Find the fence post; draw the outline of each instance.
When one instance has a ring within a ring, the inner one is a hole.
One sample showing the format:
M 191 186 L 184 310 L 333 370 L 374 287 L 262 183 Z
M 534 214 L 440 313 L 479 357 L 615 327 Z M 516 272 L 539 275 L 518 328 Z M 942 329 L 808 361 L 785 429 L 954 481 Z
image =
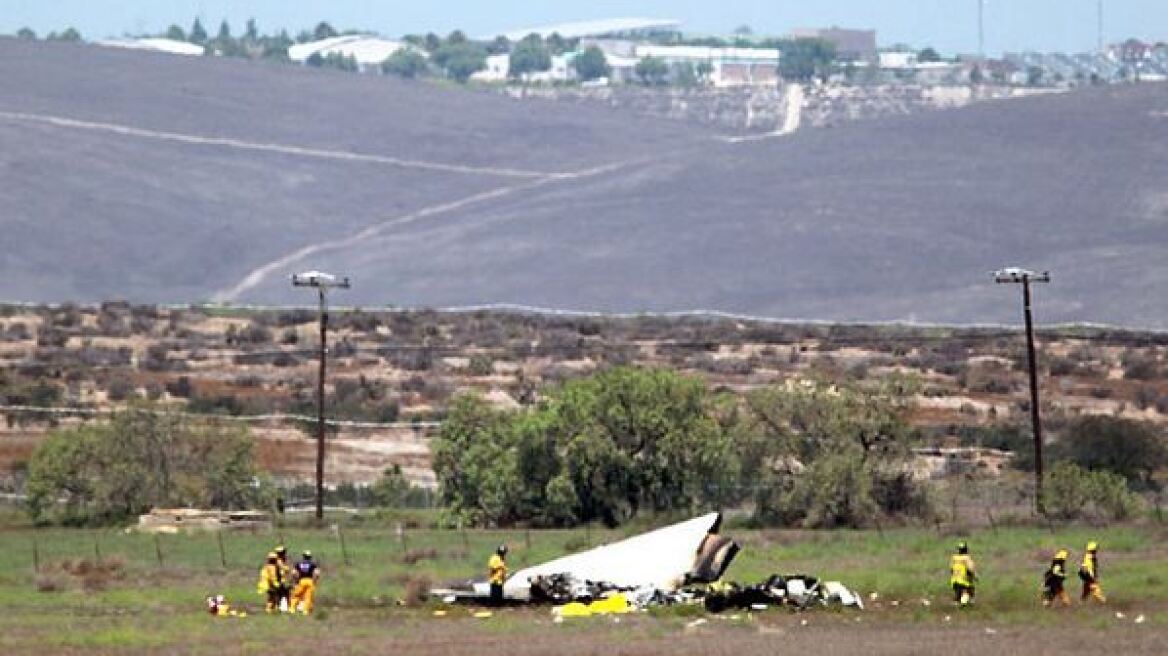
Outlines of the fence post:
M 398 522 L 396 526 L 396 533 L 400 543 L 403 554 L 407 550 L 408 546 L 407 538 L 405 529 L 402 523 Z
M 343 562 L 346 566 L 351 565 L 350 559 L 347 550 L 346 542 L 344 536 L 343 530 L 339 522 L 336 526 L 337 534 L 342 554 Z
M 99 565 L 102 561 L 102 555 L 99 542 L 99 534 L 95 531 L 93 534 L 93 540 L 95 561 Z
M 34 573 L 39 573 L 40 569 L 39 567 L 40 563 L 39 544 L 36 536 L 34 534 L 33 539 L 33 545 L 32 543 Z
M 226 554 L 222 534 L 222 530 L 217 530 L 216 533 L 217 543 L 222 567 L 225 569 L 227 568 Z
M 160 543 L 160 538 L 158 533 L 154 533 L 153 538 L 158 565 L 160 569 L 164 567 L 164 559 L 163 554 Z
M 525 531 L 525 547 L 529 552 L 531 548 L 531 532 L 529 527 Z

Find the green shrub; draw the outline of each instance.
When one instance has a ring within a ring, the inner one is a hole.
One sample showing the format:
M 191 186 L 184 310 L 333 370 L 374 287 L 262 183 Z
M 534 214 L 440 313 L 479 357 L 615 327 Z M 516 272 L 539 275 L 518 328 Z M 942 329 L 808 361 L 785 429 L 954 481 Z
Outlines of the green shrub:
M 34 452 L 28 465 L 28 511 L 36 522 L 74 524 L 103 524 L 119 522 L 159 506 L 172 506 L 233 509 L 257 505 L 261 502 L 251 438 L 245 428 L 210 422 L 195 422 L 181 416 L 129 411 L 114 416 L 110 422 L 77 427 L 52 433 Z
M 1091 471 L 1067 461 L 1061 461 L 1052 468 L 1045 487 L 1044 500 L 1047 513 L 1055 518 L 1067 520 L 1083 519 L 1104 520 L 1120 520 L 1128 518 L 1139 511 L 1141 504 L 1140 499 L 1129 490 L 1123 477 L 1109 471 Z

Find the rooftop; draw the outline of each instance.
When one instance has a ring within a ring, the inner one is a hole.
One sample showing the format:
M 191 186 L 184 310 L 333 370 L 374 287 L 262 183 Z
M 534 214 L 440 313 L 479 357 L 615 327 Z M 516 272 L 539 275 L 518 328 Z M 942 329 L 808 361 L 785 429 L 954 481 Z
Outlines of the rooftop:
M 533 33 L 538 34 L 544 39 L 556 33 L 565 38 L 574 38 L 593 37 L 634 32 L 665 31 L 677 31 L 681 25 L 680 21 L 669 19 L 637 18 L 614 18 L 598 20 L 564 23 L 503 32 L 501 35 L 512 41 L 517 41 Z

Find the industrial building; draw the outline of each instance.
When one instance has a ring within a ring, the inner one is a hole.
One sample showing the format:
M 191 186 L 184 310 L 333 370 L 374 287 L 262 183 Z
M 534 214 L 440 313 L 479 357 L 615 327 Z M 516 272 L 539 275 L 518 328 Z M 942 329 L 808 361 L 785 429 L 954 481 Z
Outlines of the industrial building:
M 600 20 L 565 23 L 507 31 L 499 34 L 511 41 L 518 41 L 532 34 L 536 34 L 545 39 L 554 34 L 566 39 L 601 38 L 630 38 L 641 39 L 665 37 L 679 34 L 681 22 L 670 19 L 635 18 L 613 18 Z M 490 40 L 493 35 L 483 40 Z
M 354 59 L 362 72 L 377 70 L 384 61 L 399 50 L 413 47 L 403 42 L 386 39 L 366 34 L 352 34 L 339 36 L 291 46 L 288 51 L 289 59 L 302 65 L 315 55 L 325 58 L 335 55 Z
M 838 59 L 845 62 L 863 62 L 878 63 L 877 39 L 875 30 L 848 29 L 836 27 L 828 28 L 807 28 L 793 30 L 788 36 L 792 38 L 812 38 L 826 40 L 835 46 Z
M 201 56 L 205 53 L 203 46 L 187 42 L 164 38 L 128 38 L 97 41 L 95 45 L 128 49 L 149 51 L 188 56 Z

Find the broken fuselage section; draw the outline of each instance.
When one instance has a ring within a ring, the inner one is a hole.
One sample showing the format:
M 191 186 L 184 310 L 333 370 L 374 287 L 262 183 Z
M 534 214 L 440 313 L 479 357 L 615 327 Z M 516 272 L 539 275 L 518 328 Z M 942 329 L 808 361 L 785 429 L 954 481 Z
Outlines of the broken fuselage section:
M 722 522 L 721 514 L 715 512 L 613 543 L 516 571 L 504 583 L 504 599 L 513 602 L 545 601 L 553 602 L 599 595 L 608 591 L 640 591 L 644 594 L 675 592 L 688 585 L 714 582 L 720 579 L 741 548 L 735 541 L 719 534 Z M 430 594 L 450 601 L 471 602 L 489 599 L 489 583 L 472 581 L 467 586 L 433 589 Z

